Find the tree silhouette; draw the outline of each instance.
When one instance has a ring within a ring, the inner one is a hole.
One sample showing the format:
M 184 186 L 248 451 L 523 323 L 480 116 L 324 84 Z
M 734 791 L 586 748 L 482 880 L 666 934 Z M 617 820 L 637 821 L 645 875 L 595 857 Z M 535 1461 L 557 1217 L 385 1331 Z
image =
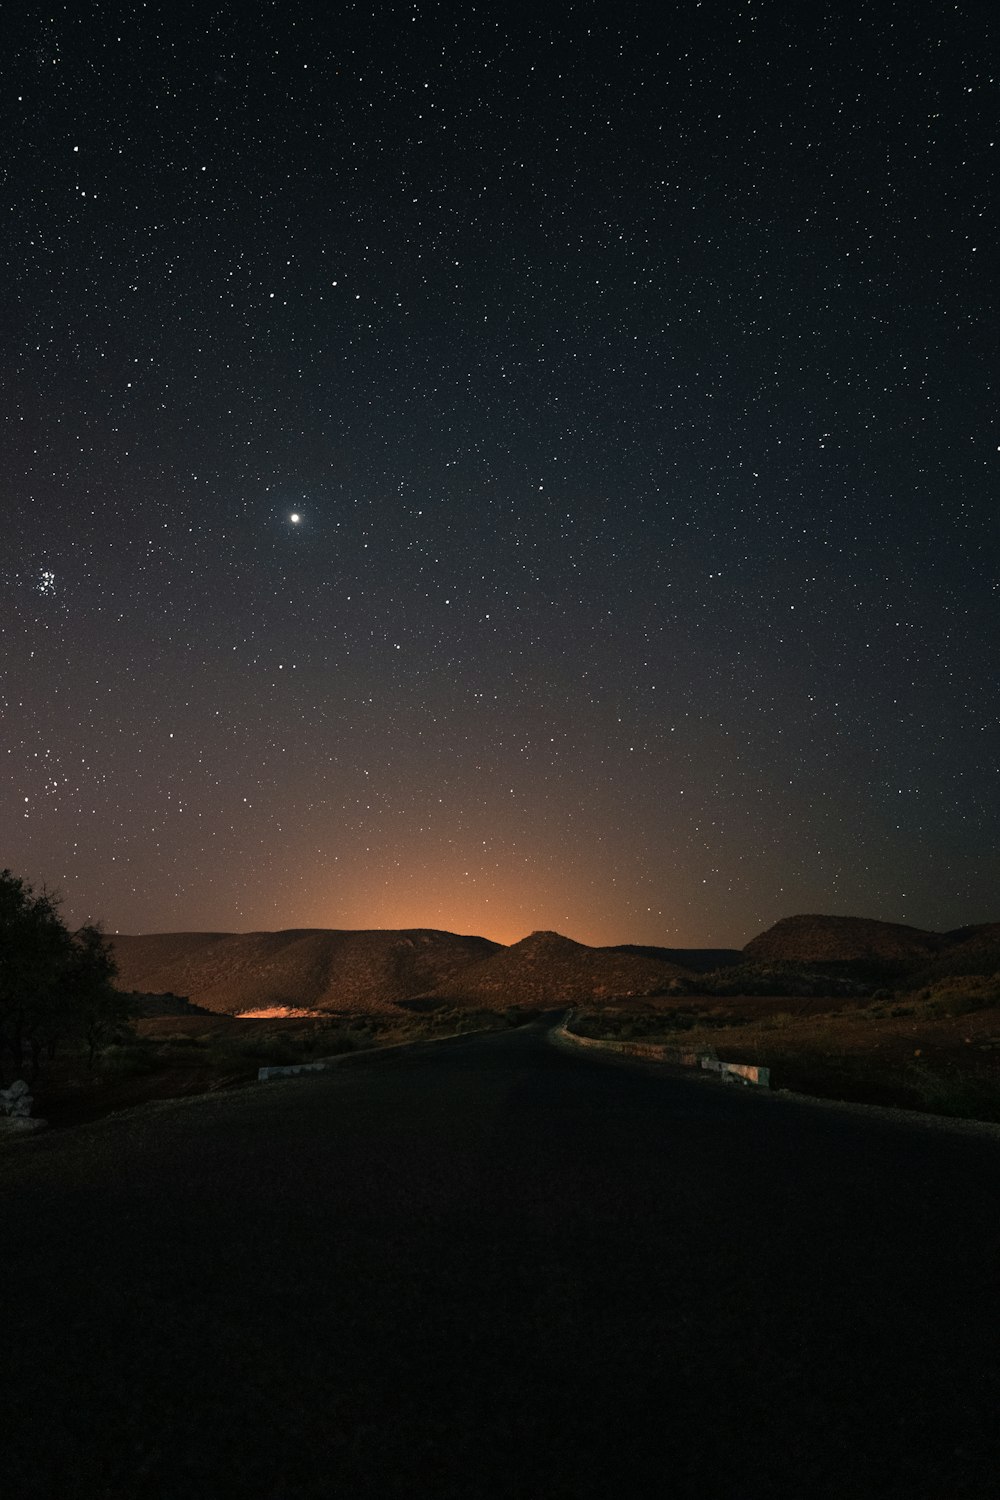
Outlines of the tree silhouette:
M 89 924 L 71 934 L 58 915 L 58 898 L 44 889 L 37 895 L 31 886 L 7 869 L 0 872 L 0 1059 L 7 1058 L 15 1077 L 23 1073 L 26 1060 L 30 1060 L 32 1078 L 37 1075 L 43 1050 L 52 1058 L 61 1040 L 72 1038 L 86 1043 L 91 1063 L 96 1049 L 123 1029 L 130 1013 L 130 1003 L 112 987 L 117 968 L 99 926 Z

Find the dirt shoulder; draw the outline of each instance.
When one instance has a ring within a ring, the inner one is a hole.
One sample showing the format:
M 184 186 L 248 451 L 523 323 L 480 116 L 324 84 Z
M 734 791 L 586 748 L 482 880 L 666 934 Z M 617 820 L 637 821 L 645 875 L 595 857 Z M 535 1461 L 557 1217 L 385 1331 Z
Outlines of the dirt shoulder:
M 691 997 L 680 1004 L 638 1012 L 609 1007 L 577 1013 L 574 1029 L 588 1035 L 661 1042 L 691 1050 L 713 1050 L 720 1060 L 759 1064 L 771 1069 L 771 1087 L 840 1100 L 902 1107 L 967 1118 L 1000 1121 L 1000 1008 L 985 1003 L 980 1009 L 964 1009 L 970 997 L 963 998 L 959 1014 L 940 1014 L 941 1000 L 910 997 L 832 1007 L 834 1002 L 812 998 L 801 1002 L 785 997 L 730 997 L 721 1003 L 713 997 Z
M 56 1128 L 72 1126 L 153 1101 L 233 1089 L 256 1083 L 259 1067 L 300 1063 L 408 1042 L 417 1042 L 468 1030 L 503 1029 L 518 1023 L 518 1017 L 491 1013 L 439 1011 L 432 1015 L 352 1015 L 254 1020 L 225 1016 L 170 1016 L 135 1021 L 133 1040 L 108 1048 L 89 1066 L 84 1052 L 67 1052 L 45 1063 L 32 1088 L 35 1115 Z

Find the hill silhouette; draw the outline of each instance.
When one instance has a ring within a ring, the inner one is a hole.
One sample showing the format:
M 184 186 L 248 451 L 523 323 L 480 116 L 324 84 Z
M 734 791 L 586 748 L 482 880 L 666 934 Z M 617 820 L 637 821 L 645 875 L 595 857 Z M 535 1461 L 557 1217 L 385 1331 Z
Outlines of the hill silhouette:
M 219 1014 L 287 1006 L 330 1011 L 382 1011 L 410 998 L 440 1004 L 451 1002 L 493 1008 L 582 1001 L 616 996 L 664 993 L 674 980 L 694 978 L 689 970 L 658 957 L 611 948 L 592 948 L 555 933 L 540 931 L 507 948 L 483 938 L 430 930 L 341 931 L 310 929 L 240 934 L 186 933 L 117 936 L 113 939 L 121 988 L 185 995 L 197 1005 Z
M 953 930 L 941 935 L 941 946 L 925 969 L 929 979 L 967 974 L 994 974 L 1000 972 L 1000 923 L 986 923 Z
M 696 974 L 703 974 L 734 966 L 744 961 L 743 950 L 723 948 L 672 948 L 649 945 L 617 944 L 600 951 L 616 952 L 660 960 Z
M 498 1009 L 555 1005 L 698 990 L 714 992 L 793 993 L 791 971 L 814 973 L 822 965 L 838 982 L 923 984 L 946 976 L 1000 973 L 1000 923 L 979 924 L 941 933 L 871 919 L 813 914 L 785 918 L 738 950 L 682 950 L 633 945 L 591 947 L 554 932 L 536 932 L 508 948 L 478 936 L 429 929 L 356 931 L 305 929 L 249 933 L 167 933 L 113 937 L 120 987 L 151 997 L 186 997 L 195 1005 L 220 1014 L 283 1008 L 335 1012 L 384 1012 L 403 1002 L 423 1010 L 449 1004 Z
M 940 977 L 973 973 L 989 974 L 1000 970 L 1000 922 L 973 925 L 942 933 L 864 918 L 812 914 L 786 917 L 745 945 L 744 958 L 754 963 L 841 963 L 882 962 L 912 976 Z
M 915 961 L 937 951 L 937 935 L 917 928 L 865 918 L 811 914 L 784 918 L 745 945 L 743 952 L 748 959 L 760 962 L 790 961 L 803 962 L 845 961 L 878 959 Z
M 642 996 L 666 992 L 674 980 L 692 980 L 691 972 L 673 963 L 612 948 L 591 948 L 554 932 L 540 931 L 462 971 L 434 987 L 432 998 L 490 1008 L 568 1003 L 619 996 Z
M 115 936 L 112 940 L 119 969 L 118 983 L 122 989 L 179 994 L 217 1014 L 278 1007 L 302 1007 L 316 1010 L 361 1012 L 387 1010 L 397 1000 L 426 991 L 497 950 L 498 945 L 484 938 L 426 929 L 353 931 L 294 929 L 275 932 L 237 933 L 173 933 Z

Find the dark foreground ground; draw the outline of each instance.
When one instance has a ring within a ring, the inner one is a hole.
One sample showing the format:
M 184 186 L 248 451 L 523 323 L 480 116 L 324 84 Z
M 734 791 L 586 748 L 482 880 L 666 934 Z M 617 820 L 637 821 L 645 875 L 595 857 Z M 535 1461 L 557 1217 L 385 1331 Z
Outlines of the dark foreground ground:
M 3 1289 L 3 1491 L 13 1497 L 204 1500 L 220 1497 L 589 1497 L 630 1496 L 993 1497 L 1000 1461 L 1000 1133 L 828 1108 L 560 1052 L 537 1029 L 388 1055 L 325 1074 L 167 1103 L 9 1145 L 0 1152 Z

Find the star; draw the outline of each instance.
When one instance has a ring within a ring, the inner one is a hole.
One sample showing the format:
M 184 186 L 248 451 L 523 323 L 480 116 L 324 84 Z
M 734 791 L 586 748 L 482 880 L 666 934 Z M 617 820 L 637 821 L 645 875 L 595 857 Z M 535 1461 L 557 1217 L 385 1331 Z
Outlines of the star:
M 290 515 L 289 520 L 294 525 L 298 525 L 301 521 L 301 514 L 292 512 Z

